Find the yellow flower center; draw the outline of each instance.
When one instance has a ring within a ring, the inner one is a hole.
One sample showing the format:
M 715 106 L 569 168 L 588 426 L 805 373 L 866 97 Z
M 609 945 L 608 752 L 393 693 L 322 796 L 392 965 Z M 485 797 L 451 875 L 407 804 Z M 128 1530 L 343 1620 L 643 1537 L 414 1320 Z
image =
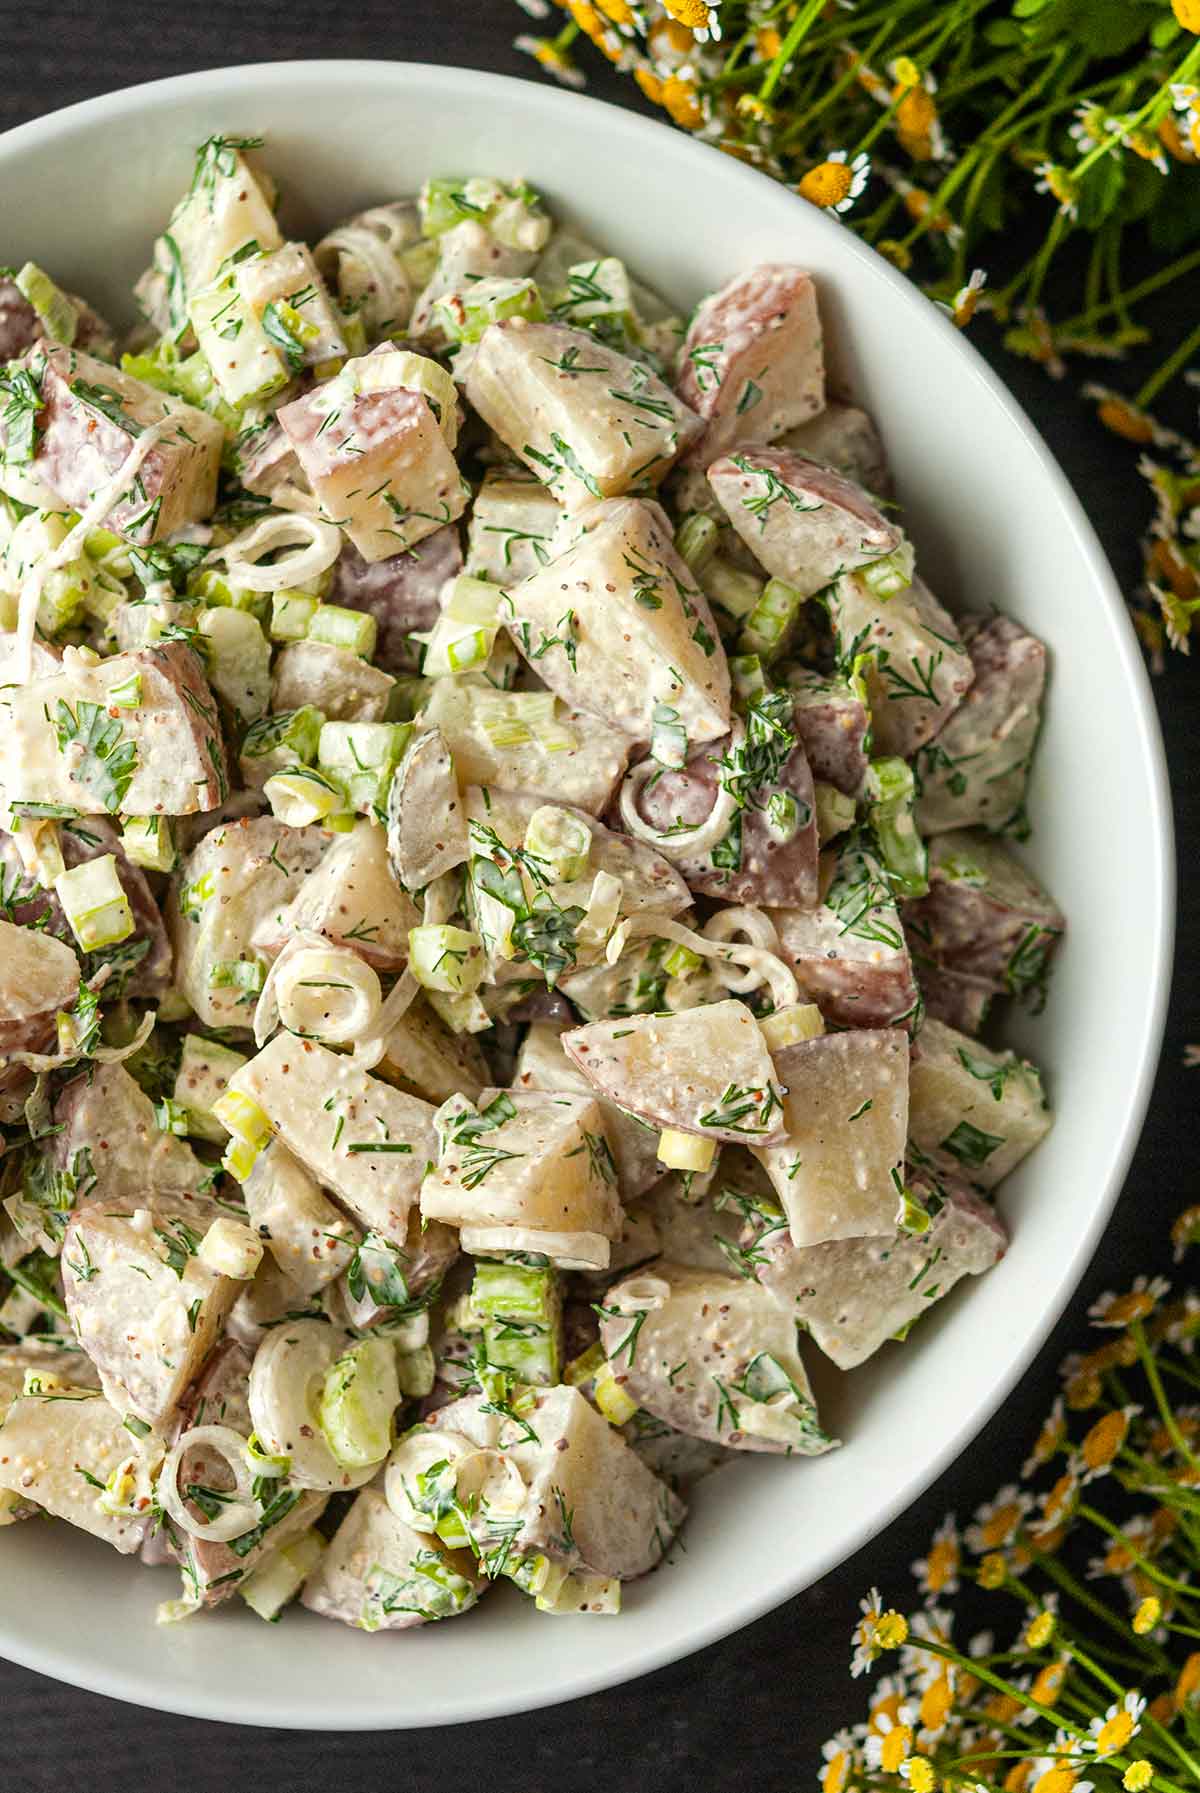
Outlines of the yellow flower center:
M 1155 1596 L 1150 1596 L 1141 1601 L 1132 1621 L 1132 1628 L 1137 1635 L 1146 1635 L 1155 1629 L 1162 1615 L 1161 1603 Z
M 987 1714 L 1002 1724 L 1010 1722 L 1025 1708 L 1022 1700 L 1013 1695 L 1000 1693 L 992 1694 L 986 1703 Z
M 928 144 L 937 120 L 937 109 L 932 97 L 920 86 L 905 90 L 897 103 L 895 115 L 898 133 L 905 148 L 913 154 L 912 146 L 924 146 Z
M 991 1516 L 981 1529 L 982 1540 L 986 1548 L 995 1549 L 1007 1542 L 1017 1528 L 1021 1518 L 1020 1510 L 1015 1502 L 1008 1502 L 995 1510 Z
M 1113 1540 L 1109 1544 L 1103 1560 L 1106 1572 L 1113 1575 L 1125 1574 L 1132 1567 L 1133 1558 L 1128 1546 L 1123 1541 Z
M 1200 1687 L 1200 1652 L 1195 1652 L 1188 1657 L 1178 1678 L 1174 1692 L 1176 1700 L 1182 1704 L 1192 1698 Z
M 848 1777 L 850 1764 L 848 1752 L 843 1749 L 838 1751 L 827 1763 L 821 1778 L 821 1782 L 823 1793 L 843 1793 Z
M 1060 1661 L 1046 1665 L 1038 1674 L 1030 1688 L 1030 1700 L 1039 1705 L 1052 1707 L 1060 1695 L 1065 1677 L 1066 1664 Z
M 935 1540 L 930 1550 L 927 1563 L 927 1579 L 930 1590 L 935 1593 L 942 1591 L 955 1576 L 959 1566 L 959 1552 L 956 1544 L 950 1539 Z
M 600 48 L 605 48 L 606 24 L 594 5 L 590 4 L 588 0 L 568 0 L 568 9 L 573 20 L 590 40 Z
M 932 1765 L 927 1758 L 918 1755 L 913 1757 L 909 1766 L 908 1783 L 912 1793 L 934 1793 L 937 1783 Z
M 1190 1207 L 1179 1214 L 1173 1224 L 1171 1231 L 1172 1242 L 1177 1251 L 1200 1240 L 1200 1205 Z
M 1144 1759 L 1140 1759 L 1127 1766 L 1121 1782 L 1127 1793 L 1144 1793 L 1150 1786 L 1153 1779 L 1153 1768 L 1150 1762 Z
M 1003 1556 L 996 1551 L 984 1556 L 979 1566 L 978 1575 L 979 1584 L 987 1590 L 996 1590 L 1003 1586 L 1006 1576 L 1006 1565 Z
M 755 36 L 755 45 L 759 58 L 763 60 L 773 60 L 778 53 L 782 46 L 782 39 L 778 30 L 770 26 L 765 26 L 758 29 Z
M 953 1689 L 948 1675 L 943 1672 L 924 1690 L 919 1709 L 919 1716 L 922 1727 L 932 1731 L 939 1731 L 945 1724 L 953 1705 Z
M 673 18 L 690 30 L 696 31 L 708 28 L 708 7 L 705 0 L 663 0 L 664 10 Z
M 1071 1789 L 1075 1787 L 1077 1776 L 1071 1768 L 1056 1766 L 1043 1772 L 1035 1784 L 1034 1793 L 1071 1793 Z
M 1068 1472 L 1057 1480 L 1046 1496 L 1044 1507 L 1044 1518 L 1052 1521 L 1061 1519 L 1070 1508 L 1076 1489 L 1076 1481 L 1074 1475 Z
M 654 104 L 661 104 L 663 99 L 663 82 L 654 71 L 645 65 L 637 65 L 634 70 L 634 79 L 645 96 Z
M 906 1725 L 895 1725 L 883 1739 L 881 1756 L 881 1766 L 884 1773 L 898 1774 L 900 1767 L 908 1755 L 912 1744 L 912 1729 Z
M 1090 1371 L 1072 1378 L 1067 1384 L 1064 1392 L 1067 1406 L 1074 1411 L 1082 1411 L 1094 1406 L 1100 1401 L 1102 1389 L 1099 1377 Z
M 600 9 L 612 22 L 620 26 L 631 25 L 635 23 L 634 15 L 626 0 L 597 0 Z
M 1023 1793 L 1028 1783 L 1032 1770 L 1033 1763 L 1027 1760 L 1017 1763 L 1007 1771 L 1003 1785 L 1006 1793 Z
M 1026 1645 L 1031 1649 L 1042 1649 L 1048 1644 L 1054 1632 L 1055 1620 L 1053 1613 L 1043 1610 L 1033 1620 L 1027 1628 L 1026 1637 Z
M 902 272 L 906 272 L 910 268 L 912 259 L 911 253 L 903 243 L 894 239 L 881 239 L 877 245 L 878 252 Z
M 661 102 L 675 122 L 684 128 L 693 129 L 701 122 L 702 113 L 694 84 L 678 76 L 671 76 L 663 84 Z
M 907 1639 L 909 1632 L 907 1620 L 899 1613 L 890 1609 L 882 1614 L 876 1627 L 876 1638 L 881 1650 L 897 1650 Z
M 1106 1324 L 1128 1325 L 1135 1320 L 1146 1318 L 1154 1311 L 1155 1298 L 1146 1290 L 1132 1290 L 1115 1299 L 1107 1308 L 1103 1316 Z
M 800 195 L 818 207 L 827 208 L 837 205 L 847 198 L 851 192 L 852 176 L 847 164 L 827 161 L 814 166 L 802 178 L 797 189 Z
M 921 74 L 915 63 L 910 57 L 902 56 L 895 63 L 893 73 L 898 90 L 908 88 L 917 88 L 921 83 Z
M 881 1721 L 886 1718 L 894 1725 L 897 1721 L 902 1696 L 898 1693 L 882 1694 L 870 1709 L 870 1729 L 880 1735 L 884 1735 L 884 1728 Z
M 1124 1749 L 1135 1733 L 1136 1728 L 1134 1719 L 1128 1711 L 1122 1709 L 1104 1723 L 1097 1736 L 1097 1754 L 1104 1755 L 1116 1753 Z
M 1172 0 L 1173 12 L 1177 21 L 1184 29 L 1200 35 L 1200 0 Z
M 1111 1463 L 1123 1444 L 1128 1428 L 1128 1421 L 1124 1413 L 1118 1410 L 1106 1415 L 1094 1424 L 1085 1436 L 1080 1447 L 1083 1460 L 1090 1469 L 1096 1469 Z

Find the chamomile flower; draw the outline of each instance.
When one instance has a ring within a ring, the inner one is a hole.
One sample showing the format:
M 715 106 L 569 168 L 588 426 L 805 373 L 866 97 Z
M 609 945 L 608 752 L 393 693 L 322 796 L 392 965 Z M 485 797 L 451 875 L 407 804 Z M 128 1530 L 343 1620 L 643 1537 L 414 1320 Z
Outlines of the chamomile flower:
M 1070 170 L 1059 164 L 1044 161 L 1036 165 L 1035 172 L 1038 177 L 1035 187 L 1036 192 L 1050 194 L 1057 201 L 1059 210 L 1072 220 L 1076 218 L 1078 211 L 1078 190 L 1076 181 Z
M 1076 108 L 1073 121 L 1068 128 L 1068 133 L 1081 157 L 1096 149 L 1106 134 L 1106 122 L 1103 108 L 1091 103 L 1085 103 Z
M 1123 1525 L 1120 1536 L 1108 1538 L 1103 1555 L 1090 1558 L 1086 1573 L 1089 1580 L 1123 1575 L 1132 1568 L 1138 1555 L 1148 1555 L 1153 1542 L 1150 1521 L 1145 1515 L 1134 1515 Z
M 913 1749 L 915 1713 L 910 1706 L 902 1706 L 895 1720 L 882 1715 L 878 1724 L 867 1737 L 864 1747 L 864 1756 L 868 1767 L 878 1772 L 897 1775 Z
M 1072 1469 L 1078 1476 L 1081 1487 L 1109 1473 L 1125 1442 L 1131 1423 L 1142 1411 L 1141 1406 L 1129 1405 L 1120 1409 L 1111 1410 L 1096 1421 L 1085 1435 L 1072 1459 Z
M 1148 1318 L 1170 1287 L 1169 1281 L 1161 1277 L 1150 1278 L 1142 1275 L 1135 1278 L 1131 1289 L 1122 1294 L 1106 1291 L 1088 1308 L 1089 1316 L 1096 1327 L 1122 1329 L 1136 1321 Z M 1088 387 L 1084 389 L 1087 396 L 1096 397 L 1103 389 Z
M 999 1550 L 1013 1539 L 1033 1505 L 1033 1497 L 1011 1483 L 1001 1488 L 992 1499 L 977 1509 L 972 1525 L 964 1532 L 967 1545 L 976 1555 Z
M 1058 1617 L 1058 1598 L 1056 1592 L 1051 1591 L 1044 1595 L 1038 1606 L 1027 1607 L 1025 1628 L 1022 1639 L 1023 1647 L 1029 1650 L 1041 1650 L 1046 1648 L 1054 1638 Z
M 797 190 L 801 197 L 820 208 L 843 214 L 849 211 L 866 186 L 870 172 L 870 159 L 862 152 L 850 162 L 846 150 L 837 150 L 830 153 L 824 160 L 808 170 L 798 183 Z
M 823 1765 L 818 1772 L 817 1777 L 822 1793 L 846 1793 L 847 1785 L 853 1765 L 856 1745 L 854 1735 L 847 1729 L 842 1729 L 821 1745 Z
M 1053 1708 L 1061 1694 L 1069 1666 L 1069 1658 L 1060 1657 L 1042 1667 L 1028 1687 L 1029 1704 L 1022 1715 L 1021 1723 L 1033 1722 L 1037 1715 L 1036 1706 Z
M 979 306 L 980 298 L 987 281 L 987 274 L 983 269 L 977 268 L 972 271 L 967 281 L 956 293 L 950 305 L 950 316 L 957 327 L 964 328 L 971 322 Z
M 1056 1398 L 1030 1453 L 1022 1465 L 1021 1478 L 1027 1480 L 1064 1448 L 1067 1440 L 1067 1428 L 1063 1401 L 1061 1396 Z
M 878 1590 L 873 1588 L 860 1602 L 861 1617 L 852 1635 L 854 1647 L 851 1668 L 852 1675 L 856 1677 L 869 1670 L 880 1655 L 886 1651 L 899 1648 L 908 1636 L 908 1625 L 903 1616 L 892 1609 L 884 1610 Z
M 946 1516 L 933 1535 L 928 1554 L 911 1564 L 911 1571 L 916 1579 L 921 1593 L 929 1600 L 955 1594 L 959 1589 L 959 1570 L 961 1562 L 961 1542 L 953 1513 Z
M 935 1793 L 938 1783 L 933 1764 L 927 1756 L 918 1753 L 907 1756 L 901 1763 L 898 1771 L 900 1779 L 905 1782 L 913 1793 Z
M 1138 1692 L 1128 1692 L 1121 1701 L 1109 1706 L 1103 1717 L 1093 1717 L 1090 1723 L 1088 1738 L 1083 1741 L 1082 1748 L 1099 1760 L 1123 1752 L 1140 1730 L 1140 1721 L 1146 1707 L 1146 1701 Z
M 1031 1793 L 1094 1793 L 1094 1783 L 1088 1780 L 1081 1780 L 1075 1767 L 1057 1757 L 1043 1757 L 1035 1760 Z
M 1038 1516 L 1029 1522 L 1029 1532 L 1042 1549 L 1047 1548 L 1047 1539 L 1068 1519 L 1074 1508 L 1080 1486 L 1079 1479 L 1072 1469 L 1068 1469 L 1041 1498 Z
M 1171 1234 L 1175 1263 L 1181 1262 L 1189 1249 L 1200 1243 L 1200 1203 L 1182 1211 L 1176 1218 L 1171 1229 Z M 1200 1046 L 1185 1047 L 1184 1064 L 1189 1068 L 1200 1067 Z
M 1152 1784 L 1154 1772 L 1153 1766 L 1147 1759 L 1137 1759 L 1125 1769 L 1122 1779 L 1122 1785 L 1127 1793 L 1146 1793 Z
M 707 0 L 662 0 L 664 9 L 669 16 L 694 34 L 698 42 L 704 43 L 710 40 L 719 40 L 722 35 L 718 4 L 709 4 Z
M 530 56 L 560 84 L 575 89 L 582 89 L 586 83 L 584 74 L 573 61 L 568 52 L 553 39 L 522 35 L 515 38 L 515 48 Z

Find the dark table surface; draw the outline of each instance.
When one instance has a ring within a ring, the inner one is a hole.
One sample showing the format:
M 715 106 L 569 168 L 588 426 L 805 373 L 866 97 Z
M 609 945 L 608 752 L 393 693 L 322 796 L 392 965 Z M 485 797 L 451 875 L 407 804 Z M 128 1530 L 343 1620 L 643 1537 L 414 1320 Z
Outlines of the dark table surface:
M 447 1731 L 413 1732 L 374 1743 L 363 1737 L 254 1731 L 145 1712 L 83 1693 L 0 1662 L 6 1786 L 51 1793 L 101 1770 L 106 1787 L 216 1793 L 266 1786 L 302 1793 L 333 1787 L 340 1793 L 447 1793 L 485 1781 L 490 1793 L 590 1793 L 597 1785 L 676 1788 L 692 1777 L 707 1791 L 756 1783 L 763 1793 L 812 1784 L 822 1740 L 861 1714 L 861 1690 L 847 1679 L 847 1640 L 862 1592 L 874 1583 L 909 1598 L 908 1566 L 947 1507 L 966 1515 L 1012 1473 L 1054 1391 L 1056 1365 L 1085 1333 L 1087 1304 L 1104 1288 L 1122 1286 L 1136 1271 L 1170 1271 L 1168 1224 L 1198 1194 L 1193 1163 L 1200 1071 L 1183 1069 L 1183 1044 L 1200 1038 L 1200 883 L 1191 875 L 1200 849 L 1200 669 L 1177 656 L 1154 684 L 1173 778 L 1181 886 L 1177 966 L 1163 1057 L 1141 1145 L 1105 1240 L 1052 1339 L 1005 1408 L 934 1488 L 880 1537 L 820 1584 L 725 1642 L 639 1682 L 539 1714 Z M 34 11 L 0 0 L 0 129 L 127 83 L 223 64 L 290 58 L 371 56 L 456 63 L 527 76 L 531 66 L 511 42 L 530 23 L 510 0 L 362 0 L 344 9 L 306 0 L 203 0 L 195 6 L 135 5 L 129 0 L 45 0 Z M 1034 419 L 1074 483 L 1127 590 L 1136 583 L 1145 505 L 1128 447 L 1096 426 L 1071 391 L 987 340 L 976 338 Z M 601 97 L 629 101 L 632 84 L 597 69 L 589 88 Z M 1184 316 L 1184 300 L 1164 302 L 1158 320 L 1166 327 Z M 20 259 L 19 232 L 0 248 L 0 262 Z

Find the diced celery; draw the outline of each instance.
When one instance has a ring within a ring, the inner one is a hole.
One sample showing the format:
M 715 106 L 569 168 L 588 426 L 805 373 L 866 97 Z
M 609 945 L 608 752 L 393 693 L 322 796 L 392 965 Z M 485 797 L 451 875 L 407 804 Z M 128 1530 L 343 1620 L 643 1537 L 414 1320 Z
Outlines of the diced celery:
M 318 608 L 318 600 L 302 592 L 286 588 L 273 593 L 270 626 L 270 637 L 276 641 L 293 641 L 305 639 Z
M 37 568 L 61 547 L 75 521 L 75 516 L 56 511 L 31 511 L 20 519 L 5 543 L 0 558 L 0 586 L 10 588 L 14 597 Z M 37 624 L 44 634 L 53 635 L 80 619 L 97 571 L 83 554 L 61 565 L 49 568 L 43 575 L 37 610 Z
M 369 660 L 375 652 L 377 636 L 377 623 L 374 615 L 335 605 L 319 604 L 309 623 L 308 639 L 343 648 Z
M 894 891 L 903 898 L 918 898 L 928 891 L 928 854 L 914 821 L 915 782 L 912 770 L 902 759 L 891 757 L 872 760 L 867 780 L 868 816 L 889 881 Z
M 428 924 L 412 928 L 409 933 L 409 968 L 417 982 L 430 991 L 458 997 L 471 995 L 481 983 L 486 963 L 480 935 L 448 924 Z
M 824 1021 L 818 1006 L 811 1004 L 793 1003 L 761 1019 L 760 1028 L 770 1052 L 777 1052 L 793 1044 L 819 1037 L 825 1033 Z
M 191 1135 L 223 1146 L 229 1139 L 229 1130 L 214 1112 L 215 1104 L 225 1092 L 229 1080 L 247 1061 L 244 1054 L 193 1033 L 184 1036 L 181 1059 L 173 1090 L 173 1100 L 183 1108 L 188 1118 L 188 1130 Z
M 324 719 L 321 712 L 311 705 L 304 705 L 294 710 L 262 716 L 250 725 L 243 738 L 239 756 L 243 773 L 248 783 L 261 784 L 274 772 L 312 763 L 317 757 L 321 729 Z
M 565 288 L 555 296 L 554 315 L 563 322 L 586 329 L 601 324 L 616 324 L 624 335 L 636 340 L 638 335 L 637 313 L 628 272 L 623 261 L 615 257 L 604 257 L 574 264 L 567 270 Z
M 266 1559 L 238 1582 L 238 1591 L 245 1603 L 262 1619 L 270 1621 L 277 1619 L 282 1610 L 295 1596 L 317 1565 L 328 1545 L 320 1532 L 313 1528 L 275 1549 Z
M 711 1168 L 716 1152 L 716 1142 L 672 1129 L 663 1129 L 660 1134 L 657 1154 L 659 1161 L 671 1169 L 698 1172 L 704 1172 Z
M 744 703 L 766 691 L 767 687 L 761 660 L 755 654 L 731 656 L 728 663 L 735 694 Z
M 178 853 L 174 824 L 170 817 L 155 816 L 132 816 L 125 819 L 122 828 L 122 848 L 131 862 L 146 869 L 164 872 L 171 872 L 177 863 Z
M 583 1353 L 569 1362 L 563 1369 L 563 1382 L 570 1386 L 580 1386 L 593 1380 L 607 1360 L 602 1343 L 598 1340 Z
M 255 959 L 239 959 L 230 961 L 214 961 L 209 972 L 209 983 L 212 988 L 240 989 L 246 997 L 257 996 L 262 990 L 265 980 L 265 971 L 262 961 Z
M 432 1349 L 427 1344 L 408 1351 L 397 1351 L 396 1362 L 398 1381 L 401 1393 L 407 1398 L 422 1398 L 432 1393 L 436 1379 L 436 1364 Z
M 755 576 L 737 567 L 718 552 L 707 563 L 698 577 L 707 597 L 735 617 L 742 618 L 751 614 L 760 600 L 764 589 L 763 582 Z
M 422 661 L 422 673 L 427 679 L 448 676 L 484 667 L 490 657 L 498 632 L 498 606 L 502 593 L 500 587 L 468 575 L 460 575 L 452 582 L 446 604 L 427 638 Z
M 486 222 L 490 214 L 508 198 L 513 190 L 491 177 L 473 177 L 466 180 L 442 177 L 428 180 L 422 189 L 419 198 L 421 228 L 424 236 L 437 236 L 466 221 Z
M 427 1000 L 438 1016 L 454 1034 L 483 1032 L 492 1026 L 492 1018 L 477 993 L 459 996 L 428 990 Z
M 859 577 L 877 597 L 887 600 L 911 586 L 915 569 L 915 552 L 912 544 L 906 536 L 899 546 L 889 554 L 859 569 Z
M 674 946 L 671 951 L 663 960 L 663 968 L 670 977 L 686 978 L 701 968 L 704 962 L 702 956 L 686 946 L 681 944 Z
M 851 827 L 855 820 L 857 809 L 856 800 L 825 781 L 814 781 L 814 802 L 817 824 L 819 844 L 823 847 L 830 840 Z
M 701 512 L 693 512 L 680 523 L 675 536 L 675 547 L 680 556 L 697 576 L 708 566 L 716 552 L 721 532 L 718 523 L 711 517 Z
M 129 902 L 118 875 L 115 856 L 110 852 L 64 870 L 54 879 L 54 889 L 76 940 L 86 952 L 119 943 L 134 933 L 135 925 Z
M 198 620 L 198 628 L 208 645 L 207 676 L 215 691 L 243 721 L 253 721 L 268 710 L 270 699 L 270 645 L 253 615 L 243 610 L 221 607 L 202 610 Z
M 618 1383 L 610 1363 L 606 1362 L 597 1371 L 594 1382 L 593 1394 L 596 1406 L 606 1419 L 615 1427 L 623 1426 L 638 1410 L 637 1404 Z
M 439 301 L 435 306 L 435 314 L 447 336 L 456 342 L 476 343 L 490 324 L 514 317 L 521 317 L 538 322 L 545 318 L 545 308 L 540 291 L 532 279 L 483 278 Z
M 172 394 L 218 418 L 226 428 L 236 432 L 240 425 L 239 413 L 222 398 L 206 356 L 200 351 L 181 358 L 177 345 L 168 338 L 162 338 L 149 351 L 138 354 L 124 354 L 121 359 L 121 370 L 159 389 Z
M 284 357 L 250 304 L 240 294 L 232 273 L 195 293 L 187 309 L 200 349 L 204 353 L 222 397 L 235 409 L 267 398 L 287 385 L 292 373 Z
M 333 721 L 324 723 L 320 732 L 317 757 L 318 767 L 347 789 L 352 808 L 368 816 L 385 804 L 391 780 L 412 734 L 411 725 L 399 723 L 360 723 Z
M 206 1266 L 218 1274 L 234 1280 L 249 1281 L 255 1276 L 263 1256 L 263 1243 L 258 1234 L 248 1225 L 229 1216 L 219 1216 L 209 1225 L 196 1254 Z
M 248 611 L 261 623 L 266 621 L 271 595 L 252 590 L 226 572 L 214 567 L 198 568 L 189 575 L 187 587 L 188 596 L 212 607 L 227 607 L 241 611 Z
M 760 597 L 746 619 L 738 645 L 740 654 L 755 654 L 768 663 L 782 654 L 797 623 L 805 598 L 798 589 L 777 578 L 772 578 L 762 590 Z
M 485 1349 L 490 1364 L 511 1370 L 522 1383 L 547 1386 L 557 1383 L 560 1369 L 560 1352 L 557 1327 L 519 1321 L 497 1320 L 485 1323 L 484 1334 Z
M 526 826 L 524 841 L 525 851 L 548 867 L 550 877 L 557 882 L 572 882 L 585 876 L 590 860 L 592 838 L 590 830 L 581 818 L 556 805 L 540 805 L 532 814 Z
M 15 284 L 37 314 L 47 336 L 68 347 L 74 343 L 80 315 L 76 305 L 37 264 L 28 261 L 15 275 Z
M 273 774 L 266 782 L 263 788 L 275 818 L 288 826 L 301 827 L 328 819 L 348 809 L 348 795 L 341 786 L 314 768 L 298 766 L 291 770 Z
M 384 1461 L 392 1445 L 392 1418 L 401 1400 L 394 1345 L 388 1338 L 362 1340 L 335 1361 L 326 1376 L 317 1405 L 317 1419 L 333 1456 L 342 1466 L 358 1469 Z
M 480 1260 L 476 1264 L 470 1299 L 475 1313 L 484 1320 L 507 1320 L 537 1322 L 548 1326 L 558 1318 L 558 1292 L 555 1272 L 551 1267 L 539 1268 L 503 1261 Z

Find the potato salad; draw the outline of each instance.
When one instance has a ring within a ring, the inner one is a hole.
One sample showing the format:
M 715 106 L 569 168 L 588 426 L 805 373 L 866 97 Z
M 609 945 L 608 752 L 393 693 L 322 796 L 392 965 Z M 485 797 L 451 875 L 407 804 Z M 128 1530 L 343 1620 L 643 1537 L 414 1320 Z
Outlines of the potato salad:
M 0 1526 L 64 1521 L 139 1563 L 182 1573 L 161 1622 L 234 1602 L 271 1621 L 291 1602 L 366 1632 L 460 1616 L 504 1582 L 546 1615 L 615 1615 L 624 1589 L 670 1555 L 700 1478 L 750 1452 L 804 1459 L 833 1450 L 809 1377 L 820 1357 L 844 1372 L 900 1347 L 936 1303 L 1004 1255 L 997 1188 L 1051 1126 L 1038 1068 L 997 1041 L 1013 1002 L 1041 1003 L 1064 918 L 1018 853 L 1047 665 L 1043 643 L 972 591 L 953 609 L 923 579 L 873 418 L 827 386 L 820 290 L 787 260 L 739 271 L 684 318 L 638 280 L 614 245 L 580 237 L 526 183 L 455 174 L 345 219 L 314 244 L 291 235 L 260 139 L 210 138 L 134 289 L 141 323 L 119 331 L 53 270 L 15 259 L 0 284 Z

